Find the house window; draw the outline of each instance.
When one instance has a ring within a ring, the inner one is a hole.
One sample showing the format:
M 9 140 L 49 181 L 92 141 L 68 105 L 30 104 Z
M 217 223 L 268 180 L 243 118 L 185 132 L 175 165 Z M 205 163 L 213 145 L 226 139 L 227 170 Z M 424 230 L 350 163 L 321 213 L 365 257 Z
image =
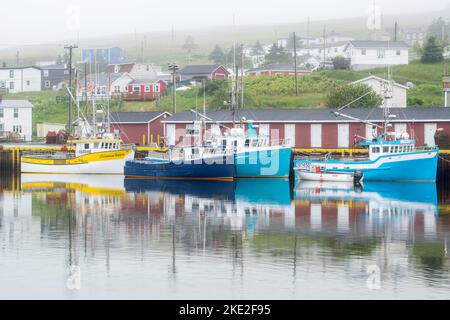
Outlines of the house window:
M 194 126 L 196 125 L 191 124 L 189 125 L 187 125 L 186 130 L 186 135 L 195 136 L 199 135 L 199 131 L 198 127 Z
M 27 80 L 26 83 L 27 86 L 30 86 L 31 82 L 30 84 L 30 80 Z
M 48 80 L 46 80 L 45 83 L 45 88 L 50 88 L 51 86 L 51 82 Z
M 161 85 L 157 84 L 155 86 L 155 92 L 159 93 L 160 91 L 160 86 Z
M 5 87 L 6 89 L 6 82 L 4 81 L 0 81 L 0 88 L 4 89 Z
M 18 118 L 19 116 L 19 109 L 18 108 L 14 108 L 14 118 Z
M 385 57 L 385 50 L 383 49 L 381 49 L 377 51 L 377 58 L 380 59 L 384 59 Z
M 4 129 L 4 124 L 2 123 L 0 123 L 0 132 L 6 131 Z
M 400 56 L 401 54 L 401 50 L 397 50 L 396 53 L 397 56 Z
M 10 78 L 14 78 L 14 70 L 10 70 Z
M 362 49 L 361 52 L 361 54 L 365 56 L 367 52 L 366 53 L 366 49 Z
M 146 67 L 146 71 L 150 71 L 150 66 L 148 64 Z
M 145 86 L 145 92 L 150 92 L 150 86 Z
M 43 75 L 44 73 L 44 77 L 49 77 L 49 71 L 48 70 L 44 70 Z
M 22 126 L 20 125 L 14 125 L 13 128 L 13 132 L 18 133 L 22 133 Z
M 2 108 L 0 108 L 0 118 L 4 118 L 4 109 Z
M 114 92 L 116 93 L 120 93 L 121 92 L 120 87 L 121 86 L 114 86 Z
M 135 93 L 139 93 L 140 91 L 140 87 L 138 86 L 134 86 L 133 89 L 134 94 Z
M 10 82 L 10 90 L 14 90 L 15 86 L 15 83 L 14 82 Z

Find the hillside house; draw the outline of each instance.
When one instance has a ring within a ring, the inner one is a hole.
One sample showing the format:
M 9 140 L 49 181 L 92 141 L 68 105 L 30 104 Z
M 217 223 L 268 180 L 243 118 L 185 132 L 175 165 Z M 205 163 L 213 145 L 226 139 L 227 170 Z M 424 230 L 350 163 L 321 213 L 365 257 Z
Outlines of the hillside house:
M 5 100 L 0 97 L 0 138 L 6 140 L 17 140 L 32 141 L 32 117 L 33 105 L 27 100 Z
M 400 65 L 409 65 L 409 47 L 404 41 L 350 41 L 345 47 L 344 51 L 346 55 L 351 61 L 351 68 L 354 70 L 365 70 L 375 68 Z
M 386 99 L 386 106 L 384 103 L 378 107 L 399 108 L 407 108 L 407 95 L 409 88 L 406 86 L 394 82 L 392 86 L 392 90 L 389 89 L 389 94 L 390 98 Z M 373 75 L 354 82 L 354 84 L 365 84 L 369 86 L 378 94 L 384 98 L 386 89 L 389 88 L 389 81 L 385 79 Z
M 111 74 L 127 73 L 134 79 L 153 79 L 158 78 L 158 74 L 163 70 L 160 66 L 155 66 L 151 64 L 147 63 L 123 63 L 121 64 L 111 64 L 107 66 L 106 73 Z
M 42 90 L 58 90 L 68 85 L 70 71 L 67 65 L 49 65 L 41 68 L 42 72 L 42 85 L 41 83 Z
M 153 101 L 158 99 L 166 92 L 167 88 L 167 84 L 164 80 L 148 79 L 137 79 L 128 84 L 126 91 L 123 95 L 123 99 L 127 101 L 134 101 L 138 100 L 141 101 Z
M 10 68 L 0 68 L 0 91 L 3 93 L 12 93 L 33 92 L 37 92 L 42 90 L 42 72 L 40 68 L 34 67 L 12 67 Z
M 188 81 L 201 82 L 205 80 L 227 80 L 230 74 L 226 68 L 222 65 L 218 64 L 213 65 L 189 65 L 184 68 L 179 72 L 180 80 L 181 82 Z
M 82 61 L 91 63 L 98 62 L 98 63 L 103 62 L 107 64 L 118 64 L 123 62 L 124 60 L 123 50 L 118 47 L 113 47 L 109 48 L 86 48 L 82 50 Z
M 79 81 L 78 91 L 77 95 L 82 98 L 86 91 L 86 83 L 87 85 L 87 92 L 89 98 L 93 94 L 96 99 L 108 99 L 114 97 L 120 97 L 124 94 L 128 92 L 128 84 L 135 80 L 127 73 L 115 73 L 113 74 L 101 73 L 99 74 L 92 74 L 87 76 L 89 77 L 84 78 Z

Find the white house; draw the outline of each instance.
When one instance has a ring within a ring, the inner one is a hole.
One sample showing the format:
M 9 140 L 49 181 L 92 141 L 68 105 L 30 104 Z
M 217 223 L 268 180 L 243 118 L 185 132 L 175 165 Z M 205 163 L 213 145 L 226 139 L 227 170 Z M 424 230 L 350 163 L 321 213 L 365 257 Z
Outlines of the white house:
M 42 72 L 40 68 L 34 67 L 14 67 L 10 68 L 0 68 L 0 91 L 10 93 L 33 92 L 37 91 L 41 91 Z
M 345 47 L 344 52 L 347 57 L 351 59 L 351 68 L 354 70 L 365 70 L 380 67 L 385 67 L 389 65 L 393 66 L 396 65 L 405 65 L 409 64 L 409 47 L 404 41 L 349 41 Z
M 297 50 L 298 56 L 303 56 L 314 57 L 319 59 L 323 62 L 324 56 L 326 61 L 334 58 L 338 56 L 346 56 L 345 49 L 348 42 L 333 42 L 335 43 L 330 43 L 319 45 L 315 44 L 308 47 L 303 47 Z
M 78 96 L 82 97 L 85 92 L 85 84 L 87 81 L 88 91 L 88 96 L 94 94 L 97 99 L 109 98 L 115 95 L 120 95 L 128 92 L 126 87 L 135 80 L 127 73 L 114 73 L 110 74 L 104 73 L 100 73 L 98 74 L 94 74 L 88 75 L 87 79 L 82 79 L 79 83 L 78 92 Z
M 124 63 L 120 64 L 112 64 L 107 66 L 106 74 L 115 74 L 126 73 L 130 75 L 134 79 L 152 79 L 156 78 L 158 74 L 162 71 L 162 67 L 153 65 L 149 63 Z
M 32 113 L 33 105 L 27 100 L 6 100 L 0 99 L 0 131 L 3 135 L 6 133 L 14 133 L 28 141 L 32 141 Z
M 371 87 L 379 95 L 384 98 L 386 95 L 386 90 L 389 98 L 386 101 L 386 106 L 390 108 L 407 108 L 407 95 L 409 88 L 406 86 L 393 82 L 392 88 L 389 88 L 389 81 L 385 79 L 373 75 L 354 82 L 354 84 L 365 84 Z M 385 107 L 384 103 L 378 107 Z

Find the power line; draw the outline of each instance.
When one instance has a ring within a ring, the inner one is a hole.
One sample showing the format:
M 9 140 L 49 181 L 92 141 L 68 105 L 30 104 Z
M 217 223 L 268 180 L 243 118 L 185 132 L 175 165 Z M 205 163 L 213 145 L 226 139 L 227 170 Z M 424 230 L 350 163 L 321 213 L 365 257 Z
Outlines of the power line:
M 64 46 L 64 49 L 69 50 L 69 92 L 71 96 L 72 94 L 72 72 L 73 70 L 72 65 L 73 49 L 77 49 L 79 47 L 76 45 L 68 45 Z M 70 136 L 72 133 L 72 100 L 70 96 L 69 99 L 69 108 L 68 112 L 69 114 L 68 123 L 68 130 Z

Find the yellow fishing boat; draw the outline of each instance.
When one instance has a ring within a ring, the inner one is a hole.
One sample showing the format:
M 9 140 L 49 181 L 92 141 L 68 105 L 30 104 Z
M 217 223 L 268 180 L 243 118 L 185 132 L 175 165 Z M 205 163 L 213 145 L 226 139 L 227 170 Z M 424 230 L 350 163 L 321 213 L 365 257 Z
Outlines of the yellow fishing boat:
M 124 146 L 121 139 L 109 139 L 103 138 L 99 139 L 83 139 L 68 141 L 67 146 L 58 151 L 51 154 L 23 154 L 21 162 L 21 173 L 58 174 L 124 174 L 124 169 L 126 161 L 133 160 L 135 153 L 132 147 Z

